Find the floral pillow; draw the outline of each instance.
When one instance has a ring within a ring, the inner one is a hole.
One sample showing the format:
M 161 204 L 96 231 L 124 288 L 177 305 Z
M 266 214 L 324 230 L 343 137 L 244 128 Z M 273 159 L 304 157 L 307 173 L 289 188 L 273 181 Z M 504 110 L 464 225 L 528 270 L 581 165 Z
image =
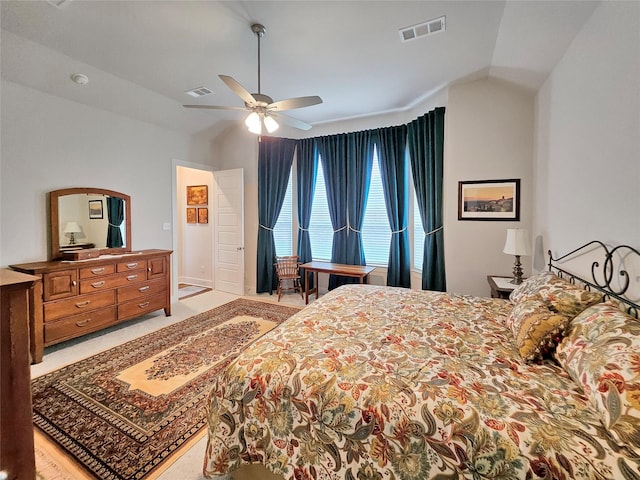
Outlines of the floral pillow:
M 550 310 L 540 296 L 532 296 L 519 302 L 514 306 L 506 320 L 506 324 L 511 330 L 521 357 L 526 361 L 532 361 L 540 359 L 555 348 L 556 343 L 563 333 L 569 322 L 569 318 L 561 314 L 556 313 Z
M 581 386 L 601 416 L 602 423 L 620 443 L 640 448 L 640 321 L 623 312 L 613 302 L 605 302 L 588 308 L 572 320 L 565 337 L 557 347 L 554 356 L 567 373 Z
M 586 308 L 602 301 L 602 294 L 585 290 L 579 286 L 575 285 L 551 272 L 544 272 L 527 279 L 511 293 L 510 298 L 511 302 L 516 304 L 524 299 L 535 297 L 539 295 L 548 308 L 553 311 L 572 318 L 581 312 Z

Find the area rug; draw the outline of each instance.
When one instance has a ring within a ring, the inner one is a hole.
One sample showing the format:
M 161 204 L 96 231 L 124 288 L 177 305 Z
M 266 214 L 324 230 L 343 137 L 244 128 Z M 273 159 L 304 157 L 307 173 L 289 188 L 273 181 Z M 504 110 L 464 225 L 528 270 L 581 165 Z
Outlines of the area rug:
M 101 479 L 146 479 L 182 447 L 188 444 L 205 426 L 205 405 L 212 379 L 247 346 L 298 311 L 298 308 L 244 299 L 239 299 L 32 380 L 34 424 L 72 456 L 91 473 Z

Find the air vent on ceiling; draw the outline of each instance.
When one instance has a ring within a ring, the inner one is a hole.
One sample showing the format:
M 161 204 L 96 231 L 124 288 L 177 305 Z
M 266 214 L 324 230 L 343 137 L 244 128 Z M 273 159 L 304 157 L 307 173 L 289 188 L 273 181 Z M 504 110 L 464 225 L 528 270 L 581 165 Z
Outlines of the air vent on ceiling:
M 61 9 L 67 6 L 72 0 L 47 0 L 48 2 L 49 3 L 56 7 L 56 8 Z
M 445 16 L 443 16 L 438 18 L 432 19 L 425 22 L 408 27 L 403 28 L 399 30 L 400 37 L 402 42 L 406 42 L 432 34 L 444 31 L 446 28 Z
M 190 90 L 185 91 L 186 94 L 196 98 L 211 94 L 213 93 L 213 91 L 205 87 L 201 86 Z

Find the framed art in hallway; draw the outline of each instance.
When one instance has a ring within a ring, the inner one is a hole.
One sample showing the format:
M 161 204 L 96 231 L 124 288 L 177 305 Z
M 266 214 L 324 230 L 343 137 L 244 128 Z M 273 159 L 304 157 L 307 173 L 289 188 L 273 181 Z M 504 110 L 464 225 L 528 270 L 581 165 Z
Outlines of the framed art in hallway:
M 187 205 L 208 205 L 208 189 L 207 185 L 199 185 L 195 186 L 187 186 Z
M 207 224 L 208 222 L 208 208 L 198 208 L 198 223 L 203 224 Z
M 520 221 L 520 179 L 507 179 L 505 180 L 494 180 L 460 181 L 458 192 L 458 220 L 479 220 L 502 221 Z
M 187 223 L 197 223 L 197 214 L 196 210 L 198 210 L 194 207 L 189 207 L 186 209 L 187 217 Z

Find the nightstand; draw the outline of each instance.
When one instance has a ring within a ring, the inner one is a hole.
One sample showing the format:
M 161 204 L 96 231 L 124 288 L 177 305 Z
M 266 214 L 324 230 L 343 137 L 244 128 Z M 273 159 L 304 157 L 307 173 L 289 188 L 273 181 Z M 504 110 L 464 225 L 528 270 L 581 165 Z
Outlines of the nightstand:
M 487 278 L 491 291 L 491 297 L 494 298 L 508 299 L 511 293 L 518 285 L 510 283 L 513 277 L 497 276 L 488 275 Z

